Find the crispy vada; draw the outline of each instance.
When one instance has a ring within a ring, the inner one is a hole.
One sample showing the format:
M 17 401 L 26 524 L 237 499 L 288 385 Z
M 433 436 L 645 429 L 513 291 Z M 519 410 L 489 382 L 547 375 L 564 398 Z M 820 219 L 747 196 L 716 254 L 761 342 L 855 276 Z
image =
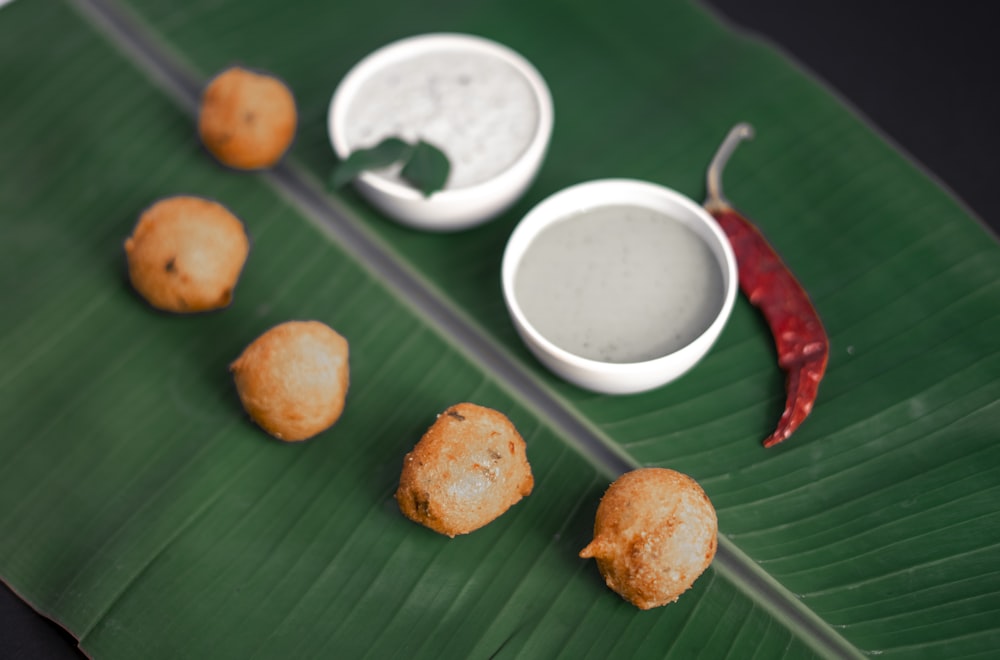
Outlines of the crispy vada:
M 602 498 L 596 514 L 593 540 L 580 553 L 581 558 L 595 558 L 599 569 L 609 587 L 638 608 L 646 610 L 673 602 L 690 587 L 711 563 L 717 549 L 717 515 L 709 499 L 695 480 L 684 474 L 664 468 L 642 468 L 624 474 L 610 486 Z
M 533 490 L 534 481 L 526 453 L 526 443 L 506 416 L 498 411 L 470 403 L 460 403 L 450 407 L 441 414 L 405 458 L 396 497 L 400 509 L 406 517 L 435 531 L 450 537 L 471 532 L 493 521 Z
M 175 196 L 158 201 L 142 213 L 133 231 L 124 244 L 130 281 L 138 293 L 154 307 L 167 311 L 180 313 L 209 311 L 227 306 L 232 300 L 234 290 L 249 253 L 250 244 L 243 223 L 225 207 L 214 201 L 192 196 Z
M 221 163 L 237 169 L 252 170 L 270 167 L 279 161 L 291 144 L 296 133 L 298 117 L 294 98 L 288 87 L 279 79 L 266 73 L 252 71 L 238 66 L 226 69 L 209 82 L 202 94 L 198 119 L 198 134 L 205 148 Z
M 274 437 L 290 442 L 308 439 L 332 426 L 343 413 L 349 383 L 348 342 L 344 337 L 323 323 L 316 321 L 288 321 L 272 328 L 253 341 L 230 366 L 241 403 L 253 421 Z

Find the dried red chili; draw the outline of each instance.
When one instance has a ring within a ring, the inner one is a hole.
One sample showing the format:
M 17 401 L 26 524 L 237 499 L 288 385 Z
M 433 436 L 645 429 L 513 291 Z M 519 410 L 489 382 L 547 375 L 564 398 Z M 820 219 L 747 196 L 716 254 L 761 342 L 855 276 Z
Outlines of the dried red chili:
M 708 195 L 704 206 L 716 219 L 728 237 L 737 259 L 740 287 L 751 303 L 762 312 L 774 336 L 780 368 L 786 372 L 786 405 L 774 431 L 762 442 L 766 448 L 776 445 L 789 437 L 811 412 L 828 361 L 829 342 L 822 323 L 805 290 L 756 227 L 732 207 L 722 194 L 721 179 L 722 170 L 738 144 L 753 136 L 752 126 L 742 123 L 732 128 L 716 153 L 708 169 L 707 180 Z

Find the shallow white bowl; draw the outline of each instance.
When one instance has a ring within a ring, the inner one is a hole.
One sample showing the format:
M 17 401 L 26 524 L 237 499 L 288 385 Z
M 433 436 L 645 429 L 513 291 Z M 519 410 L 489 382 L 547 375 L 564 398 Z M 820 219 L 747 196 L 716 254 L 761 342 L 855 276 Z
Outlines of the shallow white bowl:
M 502 288 L 507 307 L 516 329 L 531 352 L 549 369 L 566 380 L 585 389 L 608 394 L 627 394 L 653 389 L 676 379 L 691 369 L 705 356 L 720 334 L 732 311 L 738 287 L 737 265 L 733 251 L 724 233 L 709 213 L 692 200 L 668 188 L 647 182 L 625 179 L 606 179 L 579 184 L 563 190 L 542 201 L 523 218 L 509 238 L 502 262 Z M 515 276 L 526 250 L 542 230 L 557 222 L 590 209 L 610 205 L 640 206 L 665 214 L 689 227 L 707 244 L 722 273 L 723 295 L 714 319 L 704 332 L 678 350 L 650 360 L 626 363 L 598 361 L 579 356 L 549 341 L 527 319 L 515 294 Z
M 487 56 L 509 65 L 524 79 L 531 91 L 537 114 L 535 129 L 527 146 L 509 167 L 485 181 L 462 187 L 447 187 L 427 197 L 412 187 L 379 172 L 364 172 L 353 181 L 355 189 L 385 214 L 404 224 L 424 230 L 449 231 L 463 229 L 485 222 L 505 210 L 521 196 L 534 179 L 547 151 L 553 124 L 553 112 L 551 96 L 544 79 L 526 59 L 507 47 L 483 38 L 464 34 L 434 33 L 402 39 L 376 50 L 354 66 L 339 84 L 331 100 L 328 116 L 328 129 L 331 142 L 338 157 L 344 159 L 360 145 L 348 144 L 348 123 L 352 104 L 363 85 L 375 74 L 425 53 L 450 53 L 459 58 L 470 53 Z M 402 136 L 409 141 L 422 136 L 420 126 L 406 126 Z M 435 144 L 447 154 L 448 144 Z

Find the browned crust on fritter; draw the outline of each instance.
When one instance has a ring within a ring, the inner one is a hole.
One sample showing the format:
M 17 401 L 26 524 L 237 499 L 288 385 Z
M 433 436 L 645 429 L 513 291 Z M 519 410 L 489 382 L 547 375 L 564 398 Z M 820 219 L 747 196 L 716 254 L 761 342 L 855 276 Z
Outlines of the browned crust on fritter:
M 323 323 L 316 321 L 289 321 L 270 329 L 252 342 L 230 366 L 241 402 L 249 415 L 260 427 L 278 439 L 291 442 L 308 439 L 332 426 L 342 415 L 349 385 L 348 342 L 344 337 Z
M 243 223 L 224 206 L 216 202 L 198 197 L 181 195 L 163 199 L 155 203 L 142 213 L 131 235 L 124 243 L 130 281 L 138 293 L 154 307 L 167 311 L 180 313 L 209 311 L 227 306 L 232 300 L 234 290 L 248 256 L 250 245 Z
M 582 558 L 596 558 L 600 571 L 609 587 L 640 609 L 649 609 L 673 602 L 690 587 L 711 563 L 717 548 L 717 518 L 715 510 L 706 494 L 695 480 L 684 474 L 664 468 L 642 468 L 627 473 L 613 483 L 602 498 L 595 519 L 594 540 L 579 553 Z
M 474 531 L 494 520 L 532 491 L 534 482 L 526 452 L 526 443 L 506 416 L 495 410 L 470 403 L 461 403 L 450 407 L 442 413 L 404 460 L 396 499 L 403 514 L 412 520 L 449 537 Z
M 297 127 L 297 111 L 293 95 L 287 86 L 279 79 L 268 74 L 255 72 L 241 67 L 232 67 L 222 72 L 209 82 L 203 92 L 198 119 L 198 130 L 201 141 L 209 152 L 225 165 L 238 169 L 251 170 L 270 167 L 279 161 L 293 141 Z

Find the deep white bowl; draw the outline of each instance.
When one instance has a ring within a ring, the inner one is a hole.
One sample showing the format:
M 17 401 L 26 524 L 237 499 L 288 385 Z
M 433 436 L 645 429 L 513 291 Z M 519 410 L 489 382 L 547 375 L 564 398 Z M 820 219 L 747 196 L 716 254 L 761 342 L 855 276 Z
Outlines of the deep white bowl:
M 425 139 L 442 149 L 452 161 L 452 177 L 444 189 L 427 196 L 386 172 L 366 171 L 353 180 L 356 190 L 385 214 L 406 225 L 430 231 L 454 231 L 483 223 L 505 210 L 523 194 L 535 177 L 547 151 L 553 124 L 553 111 L 550 93 L 541 75 L 525 58 L 505 46 L 484 38 L 463 34 L 435 33 L 406 38 L 389 44 L 368 55 L 352 68 L 337 87 L 329 106 L 328 129 L 331 142 L 338 157 L 343 159 L 356 149 L 371 146 L 387 135 L 396 135 L 395 131 L 364 138 L 352 135 L 350 123 L 354 104 L 372 78 L 432 57 L 452 58 L 442 69 L 445 75 L 457 75 L 456 71 L 471 60 L 488 62 L 516 87 L 518 97 L 533 106 L 534 122 L 525 116 L 520 121 L 522 129 L 521 141 L 524 147 L 515 156 L 508 154 L 506 167 L 485 180 L 453 185 L 462 163 L 455 162 L 447 140 L 438 135 L 432 140 L 428 133 L 441 132 L 442 123 L 452 125 L 466 115 L 464 108 L 470 108 L 469 116 L 482 118 L 474 104 L 483 102 L 482 92 L 496 89 L 489 84 L 465 77 L 466 89 L 449 82 L 446 109 L 411 120 L 405 116 L 414 107 L 429 102 L 426 98 L 409 99 L 401 94 L 385 112 L 401 121 L 397 136 L 410 141 Z M 496 135 L 479 127 L 480 134 Z
M 738 288 L 737 264 L 733 251 L 724 233 L 711 216 L 697 203 L 675 191 L 655 184 L 630 179 L 606 179 L 579 184 L 563 190 L 542 201 L 525 216 L 512 233 L 505 249 L 502 266 L 502 288 L 506 304 L 514 325 L 527 347 L 549 369 L 566 380 L 585 389 L 608 394 L 627 394 L 653 389 L 676 379 L 691 369 L 705 356 L 720 334 L 731 313 Z M 515 291 L 515 277 L 527 249 L 543 230 L 554 224 L 593 208 L 618 205 L 638 206 L 662 213 L 690 228 L 706 243 L 721 272 L 723 293 L 714 318 L 703 332 L 677 350 L 655 358 L 636 362 L 606 362 L 583 357 L 555 344 L 540 333 L 526 317 Z

